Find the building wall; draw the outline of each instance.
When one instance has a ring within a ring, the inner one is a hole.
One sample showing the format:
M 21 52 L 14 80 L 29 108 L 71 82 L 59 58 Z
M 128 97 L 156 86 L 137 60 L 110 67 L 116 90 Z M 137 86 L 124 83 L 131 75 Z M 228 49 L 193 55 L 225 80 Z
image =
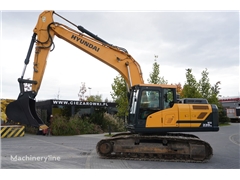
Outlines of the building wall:
M 236 113 L 236 108 L 240 107 L 240 97 L 225 97 L 227 98 L 223 98 L 219 99 L 219 100 L 226 111 L 227 115 L 230 119 L 232 122 L 239 121 L 240 119 L 239 115 L 238 117 Z
M 41 119 L 47 124 L 48 124 L 50 119 L 50 115 L 57 115 L 73 116 L 77 114 L 77 112 L 79 116 L 84 116 L 93 114 L 96 109 L 100 108 L 104 109 L 107 113 L 112 114 L 116 114 L 117 112 L 116 103 L 102 102 L 93 102 L 85 101 L 65 100 L 55 100 L 49 99 L 51 100 L 37 101 L 36 104 L 36 110 Z

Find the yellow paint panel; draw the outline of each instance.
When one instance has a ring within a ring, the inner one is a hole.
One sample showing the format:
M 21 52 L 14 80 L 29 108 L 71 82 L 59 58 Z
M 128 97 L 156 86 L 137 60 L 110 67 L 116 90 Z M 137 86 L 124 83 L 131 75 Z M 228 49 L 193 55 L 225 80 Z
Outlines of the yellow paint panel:
M 191 127 L 200 127 L 201 123 L 191 123 Z
M 191 124 L 189 123 L 178 123 L 178 126 L 181 127 L 191 127 Z
M 202 105 L 198 105 L 198 106 L 193 108 L 193 104 L 175 104 L 172 108 L 166 109 L 150 115 L 147 119 L 146 122 L 146 127 L 155 127 L 153 128 L 162 127 L 198 127 L 201 125 L 201 121 L 204 121 L 208 116 L 211 112 L 211 106 L 206 104 Z M 177 121 L 181 121 L 178 124 Z
M 163 120 L 162 117 L 162 111 L 161 111 L 154 113 L 148 116 L 146 122 L 146 126 L 147 128 L 154 127 L 152 128 L 162 127 Z
M 168 109 L 157 112 L 150 115 L 148 117 L 146 121 L 146 127 L 151 127 L 155 128 L 162 127 L 176 127 L 179 125 L 175 122 L 178 120 L 178 108 L 177 106 L 173 106 L 173 107 Z
M 202 104 L 204 105 L 190 105 L 191 111 L 191 120 L 205 120 L 212 111 L 212 109 L 210 105 Z
M 177 108 L 178 106 L 179 116 L 179 120 L 182 120 L 180 121 L 185 120 L 190 120 L 191 116 L 190 112 L 190 108 L 189 104 L 178 104 Z
M 173 106 L 173 107 L 162 111 L 163 123 L 163 127 L 176 127 L 179 125 L 176 123 L 178 119 L 178 110 L 177 106 Z

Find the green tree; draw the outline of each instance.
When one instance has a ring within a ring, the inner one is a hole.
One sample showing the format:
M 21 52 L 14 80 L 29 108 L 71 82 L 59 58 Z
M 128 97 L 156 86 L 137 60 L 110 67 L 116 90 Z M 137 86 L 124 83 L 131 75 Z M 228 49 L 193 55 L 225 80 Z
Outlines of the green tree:
M 216 82 L 212 87 L 211 85 L 210 92 L 210 96 L 207 98 L 209 102 L 210 103 L 218 105 L 219 108 L 221 104 L 218 99 L 218 96 L 220 92 L 220 87 L 219 87 L 221 83 L 220 82 L 219 80 L 218 82 Z
M 80 88 L 78 95 L 80 101 L 85 101 L 86 99 L 85 94 L 87 90 L 86 87 L 85 82 L 82 82 Z
M 199 85 L 195 78 L 195 77 L 192 73 L 192 69 L 186 69 L 187 73 L 186 71 L 186 81 L 183 87 L 183 89 L 181 93 L 181 97 L 184 98 L 201 98 L 202 96 L 199 89 Z
M 230 122 L 230 120 L 227 115 L 226 110 L 219 101 L 218 98 L 220 91 L 221 88 L 220 87 L 221 82 L 219 81 L 215 83 L 211 88 L 211 95 L 208 99 L 209 103 L 214 104 L 216 104 L 218 106 L 219 114 L 219 122 L 222 123 L 226 123 Z
M 214 104 L 216 104 L 219 108 L 220 104 L 218 100 L 218 96 L 220 91 L 220 86 L 219 88 L 220 82 L 219 80 L 215 85 L 211 86 L 210 81 L 208 75 L 209 77 L 209 73 L 206 68 L 205 70 L 203 70 L 201 74 L 202 74 L 202 77 L 199 82 L 199 89 L 201 94 L 203 98 L 207 99 L 209 103 Z
M 114 78 L 114 81 L 112 85 L 111 84 L 113 92 L 110 93 L 114 102 L 116 102 L 118 104 L 117 107 L 118 111 L 117 115 L 123 117 L 125 117 L 127 114 L 128 110 L 128 106 L 127 87 L 124 79 L 120 74 Z
M 211 92 L 218 95 L 220 93 L 220 89 L 222 88 L 219 87 L 221 83 L 220 81 L 219 81 L 215 83 L 214 86 L 211 87 Z
M 200 92 L 203 98 L 207 99 L 209 103 L 218 105 L 218 107 L 220 103 L 219 102 L 217 96 L 218 98 L 219 90 L 220 90 L 219 86 L 220 82 L 218 82 L 213 86 L 211 86 L 210 81 L 208 75 L 209 77 L 209 73 L 206 68 L 205 70 L 203 70 L 201 74 L 202 74 L 202 77 L 199 82 L 199 86 Z
M 160 75 L 160 65 L 158 64 L 156 58 L 159 56 L 155 56 L 155 59 L 153 64 L 152 71 L 149 75 L 149 78 L 147 79 L 148 83 L 153 84 L 168 84 L 168 81 L 164 79 L 164 76 L 160 77 L 162 76 L 158 76 Z
M 206 69 L 204 70 L 203 70 L 201 74 L 202 74 L 202 77 L 199 82 L 199 89 L 202 96 L 204 98 L 209 99 L 207 98 L 211 97 L 212 93 L 211 92 L 211 85 L 209 81 L 209 76 L 208 78 L 209 72 L 208 74 L 207 69 Z
M 182 87 L 181 83 L 175 83 L 175 84 L 177 87 L 177 93 L 179 96 L 182 92 Z
M 102 95 L 89 95 L 91 96 L 87 97 L 87 101 L 98 102 L 102 102 Z

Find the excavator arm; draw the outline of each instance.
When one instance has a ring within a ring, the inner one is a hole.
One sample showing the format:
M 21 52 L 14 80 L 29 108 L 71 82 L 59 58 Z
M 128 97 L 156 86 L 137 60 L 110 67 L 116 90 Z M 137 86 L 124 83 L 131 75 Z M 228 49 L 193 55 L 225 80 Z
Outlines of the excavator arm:
M 35 111 L 35 98 L 40 88 L 46 66 L 49 53 L 54 49 L 54 38 L 56 36 L 71 44 L 77 48 L 85 52 L 118 71 L 125 80 L 129 91 L 133 85 L 144 83 L 141 69 L 139 65 L 126 50 L 126 49 L 112 45 L 82 27 L 76 25 L 62 17 L 53 11 L 45 11 L 40 14 L 36 25 L 33 31 L 34 32 L 31 40 L 30 45 L 25 61 L 24 69 L 22 75 L 18 80 L 20 88 L 20 93 L 17 100 L 9 104 L 6 110 L 7 117 L 14 121 L 34 126 L 40 126 L 44 124 Z M 25 70 L 30 60 L 30 57 L 35 44 L 35 50 L 33 68 L 33 80 L 24 79 Z M 62 18 L 77 28 L 79 31 L 73 29 L 61 23 L 54 22 L 53 16 L 54 14 Z M 24 83 L 32 84 L 32 87 L 31 91 L 24 91 Z

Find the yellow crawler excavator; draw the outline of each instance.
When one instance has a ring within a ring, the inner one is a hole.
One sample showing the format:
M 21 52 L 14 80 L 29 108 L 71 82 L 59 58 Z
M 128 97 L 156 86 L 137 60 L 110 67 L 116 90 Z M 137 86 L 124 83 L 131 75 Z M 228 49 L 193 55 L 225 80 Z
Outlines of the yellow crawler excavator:
M 96 150 L 99 156 L 103 158 L 116 158 L 125 159 L 171 161 L 198 162 L 204 162 L 210 159 L 213 154 L 213 150 L 209 143 L 202 140 L 189 132 L 197 132 L 218 131 L 218 109 L 216 105 L 210 104 L 204 99 L 185 98 L 180 101 L 177 99 L 176 86 L 172 85 L 146 84 L 144 83 L 140 66 L 136 60 L 131 56 L 125 48 L 119 47 L 111 44 L 100 38 L 81 26 L 75 24 L 61 16 L 54 11 L 43 11 L 39 16 L 37 23 L 33 31 L 33 34 L 24 64 L 24 69 L 21 76 L 18 80 L 20 88 L 20 93 L 16 101 L 9 104 L 6 109 L 6 113 L 9 119 L 24 124 L 44 128 L 46 126 L 38 116 L 35 109 L 35 99 L 40 88 L 49 53 L 54 44 L 54 36 L 60 38 L 92 56 L 119 72 L 125 80 L 128 88 L 129 108 L 127 123 L 127 132 L 117 134 L 110 138 L 103 139 L 98 142 L 96 146 Z M 32 80 L 24 79 L 24 75 L 34 46 L 35 46 L 35 53 L 33 67 L 33 76 Z M 53 15 L 58 16 L 75 27 L 77 30 L 71 28 L 63 24 L 54 21 Z M 29 92 L 24 89 L 23 83 L 28 83 L 32 84 L 32 88 Z

